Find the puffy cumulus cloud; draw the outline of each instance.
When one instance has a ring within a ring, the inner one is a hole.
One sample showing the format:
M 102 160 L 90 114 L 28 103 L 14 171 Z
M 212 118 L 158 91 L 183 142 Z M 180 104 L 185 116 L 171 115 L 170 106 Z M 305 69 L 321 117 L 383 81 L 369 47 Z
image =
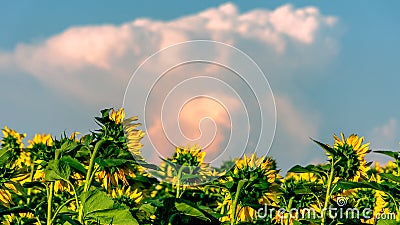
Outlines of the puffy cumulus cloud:
M 49 87 L 64 94 L 70 98 L 93 107 L 113 105 L 122 101 L 124 90 L 133 70 L 154 52 L 170 45 L 193 39 L 209 39 L 231 44 L 250 54 L 273 81 L 273 89 L 277 92 L 279 122 L 276 143 L 279 148 L 293 149 L 297 152 L 291 156 L 299 156 L 309 145 L 305 135 L 314 137 L 318 126 L 308 114 L 308 110 L 293 104 L 289 98 L 280 97 L 280 87 L 289 80 L 282 77 L 293 75 L 298 68 L 315 68 L 325 65 L 336 54 L 338 37 L 334 34 L 338 27 L 338 18 L 324 15 L 315 7 L 296 8 L 291 5 L 284 5 L 273 10 L 259 9 L 241 13 L 233 3 L 227 3 L 218 7 L 207 9 L 196 14 L 185 16 L 169 21 L 159 21 L 143 18 L 118 25 L 100 25 L 73 27 L 40 42 L 19 44 L 12 52 L 0 52 L 0 71 L 16 70 L 33 76 Z M 212 114 L 216 126 L 226 127 L 226 116 L 221 108 L 217 110 L 200 102 L 201 110 L 186 110 L 181 116 L 182 128 L 191 138 L 199 134 L 198 117 L 208 113 Z M 162 128 L 161 121 L 154 120 L 153 126 L 148 127 L 148 133 L 159 134 Z M 220 135 L 215 138 L 215 144 L 225 143 L 226 136 Z M 181 51 L 170 57 L 183 58 L 190 53 Z M 230 56 L 220 53 L 221 60 L 229 60 Z M 167 63 L 170 58 L 166 57 L 159 63 Z M 162 139 L 159 144 L 163 145 L 167 143 Z M 177 118 L 170 118 L 173 124 Z

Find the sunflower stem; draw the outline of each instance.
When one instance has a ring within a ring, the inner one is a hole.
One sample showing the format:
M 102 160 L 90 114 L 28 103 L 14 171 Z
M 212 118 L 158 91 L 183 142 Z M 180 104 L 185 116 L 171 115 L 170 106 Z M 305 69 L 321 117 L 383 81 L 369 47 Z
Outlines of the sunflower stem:
M 51 182 L 50 185 L 48 193 L 47 210 L 47 225 L 51 225 L 52 223 L 52 202 L 54 190 L 54 182 Z
M 321 225 L 325 225 L 326 219 L 326 214 L 325 212 L 328 206 L 330 200 L 331 194 L 331 185 L 333 180 L 334 172 L 334 165 L 333 158 L 331 162 L 330 174 L 327 181 L 327 190 L 325 198 L 324 206 L 321 210 L 322 215 L 321 216 Z
M 34 166 L 35 168 L 34 162 L 32 162 L 30 168 L 31 172 L 30 170 L 29 182 L 33 182 L 35 171 Z M 32 188 L 28 188 L 27 193 L 27 204 L 29 205 L 31 201 L 31 198 Z
M 91 179 L 90 179 L 92 175 L 93 170 L 96 156 L 98 151 L 100 147 L 105 141 L 106 140 L 101 140 L 97 142 L 92 153 L 89 165 L 89 167 L 87 172 L 85 181 L 84 192 L 88 191 L 91 185 Z
M 50 185 L 49 190 L 47 194 L 48 194 L 47 211 L 47 225 L 51 225 L 53 221 L 52 216 L 52 206 L 54 191 L 54 183 L 56 182 L 50 182 Z M 55 153 L 55 160 L 58 160 L 60 157 L 61 152 L 58 150 L 56 150 Z
M 91 179 L 95 162 L 95 159 L 98 151 L 100 147 L 105 141 L 106 140 L 101 140 L 97 142 L 91 155 L 89 166 L 86 176 L 84 188 L 83 192 L 84 192 L 88 191 L 91 185 L 92 179 Z M 80 204 L 78 217 L 79 223 L 80 221 L 83 225 L 83 204 Z
M 56 217 L 63 207 L 67 205 L 69 203 L 75 199 L 72 199 L 74 198 L 70 199 L 66 201 L 61 205 L 60 205 L 56 211 L 55 212 L 52 218 L 52 221 L 54 221 Z
M 178 179 L 177 181 L 177 185 L 176 198 L 180 198 L 181 196 L 180 190 L 181 182 L 181 178 L 184 166 L 182 165 L 178 172 L 177 179 Z
M 234 200 L 232 204 L 232 216 L 231 225 L 237 224 L 236 223 L 237 217 L 236 213 L 237 205 L 240 195 L 241 190 L 243 186 L 247 180 L 240 180 L 238 183 L 237 189 L 236 191 Z

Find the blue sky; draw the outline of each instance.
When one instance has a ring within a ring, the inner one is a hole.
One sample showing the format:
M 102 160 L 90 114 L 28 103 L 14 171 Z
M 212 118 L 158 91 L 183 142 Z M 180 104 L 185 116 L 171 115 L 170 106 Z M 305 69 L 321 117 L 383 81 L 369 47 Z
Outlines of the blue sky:
M 244 41 L 237 41 L 233 43 L 251 56 L 267 74 L 272 88 L 278 97 L 278 129 L 276 138 L 270 154 L 277 158 L 282 167 L 286 168 L 295 163 L 305 163 L 323 160 L 323 156 L 312 143 L 304 143 L 304 137 L 299 137 L 294 133 L 301 133 L 306 137 L 310 136 L 326 142 L 332 142 L 331 134 L 343 131 L 346 135 L 355 132 L 366 137 L 374 148 L 398 149 L 400 138 L 399 122 L 400 118 L 400 107 L 398 103 L 400 79 L 398 61 L 400 49 L 400 31 L 398 23 L 400 16 L 396 10 L 400 5 L 399 1 L 371 1 L 367 3 L 363 1 L 297 1 L 293 3 L 285 1 L 240 1 L 231 3 L 238 9 L 238 16 L 256 10 L 273 11 L 289 3 L 294 11 L 309 6 L 319 9 L 319 19 L 331 16 L 338 19 L 334 26 L 317 29 L 312 44 L 299 47 L 285 36 L 283 40 L 288 43 L 284 56 L 279 59 L 282 64 L 270 67 L 263 57 L 263 53 L 256 50 L 261 40 L 244 37 Z M 185 1 L 146 1 L 141 3 L 130 1 L 116 3 L 88 1 L 71 4 L 48 1 L 34 2 L 22 1 L 18 3 L 6 3 L 0 9 L 0 81 L 1 107 L 0 126 L 6 125 L 31 136 L 36 132 L 47 132 L 57 135 L 61 132 L 85 131 L 96 128 L 93 118 L 101 108 L 112 106 L 119 107 L 122 101 L 123 85 L 105 82 L 117 66 L 123 68 L 119 73 L 127 75 L 121 79 L 126 79 L 143 58 L 128 54 L 121 58 L 107 58 L 111 64 L 111 69 L 104 67 L 95 68 L 79 65 L 78 69 L 70 71 L 63 71 L 49 63 L 49 69 L 29 64 L 29 57 L 25 57 L 23 62 L 17 56 L 17 46 L 29 46 L 20 51 L 30 51 L 29 47 L 37 48 L 34 57 L 40 57 L 40 48 L 46 41 L 77 27 L 98 27 L 107 24 L 114 28 L 141 18 L 146 18 L 153 24 L 160 22 L 164 27 L 166 22 L 177 21 L 226 4 L 224 1 L 194 1 L 189 4 Z M 136 33 L 144 32 L 139 46 L 144 58 L 160 48 L 150 40 L 159 34 L 135 29 Z M 75 91 L 74 87 L 86 88 L 89 83 L 97 85 L 88 87 L 93 96 Z M 326 38 L 332 39 L 334 44 L 330 47 L 318 42 Z M 302 60 L 305 53 L 308 60 L 304 65 L 295 63 Z M 213 38 L 213 32 L 202 35 L 201 31 L 196 35 Z M 51 77 L 50 73 L 55 73 L 60 80 Z M 46 62 L 45 56 L 38 63 Z M 225 41 L 225 36 L 216 40 Z M 124 60 L 134 62 L 127 65 Z M 98 77 L 90 74 L 98 73 Z M 189 35 L 185 38 L 193 38 Z

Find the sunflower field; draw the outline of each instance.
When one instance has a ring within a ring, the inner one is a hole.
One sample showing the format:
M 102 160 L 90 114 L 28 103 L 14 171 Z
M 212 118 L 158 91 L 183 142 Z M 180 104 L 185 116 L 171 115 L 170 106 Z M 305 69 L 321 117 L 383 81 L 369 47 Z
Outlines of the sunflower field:
M 5 126 L 2 131 L 0 154 L 0 216 L 2 224 L 39 224 L 84 225 L 92 224 L 137 225 L 175 225 L 186 224 L 197 225 L 228 224 L 279 224 L 283 225 L 318 224 L 325 225 L 332 224 L 400 224 L 400 151 L 374 151 L 393 158 L 383 167 L 376 162 L 366 162 L 365 157 L 371 150 L 364 138 L 354 134 L 334 136 L 332 142 L 326 144 L 316 140 L 311 140 L 326 153 L 327 159 L 325 164 L 292 167 L 284 177 L 277 168 L 276 162 L 268 156 L 245 155 L 241 158 L 226 162 L 219 168 L 213 168 L 204 161 L 205 152 L 198 146 L 177 147 L 175 153 L 158 165 L 147 164 L 141 157 L 141 140 L 144 136 L 136 117 L 126 118 L 123 110 L 105 109 L 96 120 L 99 126 L 98 130 L 85 135 L 79 133 L 63 134 L 59 137 L 53 137 L 48 134 L 38 134 L 24 144 L 25 135 Z M 149 167 L 158 174 L 148 172 Z

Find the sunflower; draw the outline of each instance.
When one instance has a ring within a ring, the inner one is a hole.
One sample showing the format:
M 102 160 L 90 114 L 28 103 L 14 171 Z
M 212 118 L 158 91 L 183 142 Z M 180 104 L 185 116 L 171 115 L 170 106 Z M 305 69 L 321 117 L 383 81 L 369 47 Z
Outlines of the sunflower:
M 4 127 L 2 130 L 3 135 L 3 139 L 1 142 L 1 144 L 3 147 L 8 146 L 12 148 L 23 148 L 24 146 L 23 142 L 22 141 L 26 136 L 26 134 L 21 134 L 12 129 L 11 129 L 6 126 L 4 126 Z
M 31 153 L 24 150 L 22 150 L 17 160 L 14 162 L 14 166 L 17 168 L 21 168 L 25 166 L 30 167 L 32 165 L 31 154 Z
M 186 166 L 192 166 L 197 167 L 195 166 L 200 166 L 203 164 L 206 153 L 207 152 L 202 152 L 202 149 L 196 145 L 192 146 L 187 146 L 186 148 L 182 147 L 177 147 L 174 154 L 172 158 L 170 158 L 170 161 L 179 165 Z
M 257 210 L 249 206 L 243 206 L 237 205 L 236 209 L 237 215 L 237 221 L 246 222 L 251 221 L 257 217 Z M 227 211 L 228 215 L 221 217 L 220 220 L 222 222 L 231 221 L 231 214 L 228 213 L 232 211 L 232 206 L 230 198 L 226 198 L 223 202 L 218 202 L 217 210 L 220 210 L 221 214 L 223 214 Z
M 275 161 L 268 157 L 264 157 L 256 158 L 258 157 L 254 154 L 253 154 L 249 157 L 245 155 L 244 155 L 243 159 L 237 159 L 235 163 L 235 167 L 234 168 L 233 173 L 244 179 L 252 179 L 251 175 L 253 174 L 251 173 L 256 173 L 263 177 L 270 183 L 271 183 L 275 182 L 277 178 L 281 178 L 278 174 L 279 171 L 275 169 L 276 165 L 275 166 Z
M 313 173 L 298 173 L 288 172 L 286 176 L 285 181 L 289 180 L 293 180 L 297 182 L 304 181 L 315 183 L 319 183 L 322 181 Z
M 36 134 L 33 139 L 28 141 L 30 145 L 29 144 L 28 148 L 32 148 L 36 145 L 43 145 L 41 144 L 48 146 L 53 146 L 53 140 L 50 134 Z
M 128 186 L 129 184 L 127 178 L 128 177 L 136 177 L 135 173 L 130 169 L 126 168 L 115 168 L 110 171 L 109 169 L 103 170 L 100 171 L 95 174 L 95 176 L 98 182 L 102 184 L 102 185 L 106 190 L 111 189 L 112 185 L 116 187 L 120 184 L 122 184 Z
M 164 178 L 170 183 L 182 185 L 184 189 L 189 185 L 197 184 L 202 183 L 208 181 L 213 178 L 219 177 L 221 174 L 212 169 L 209 164 L 204 162 L 206 152 L 203 152 L 201 148 L 196 145 L 191 146 L 189 145 L 186 147 L 177 147 L 172 157 L 167 158 L 164 162 L 161 163 L 161 172 L 155 172 L 160 176 Z M 186 176 L 187 178 L 182 178 Z
M 289 213 L 281 212 L 276 210 L 275 215 L 272 219 L 272 223 L 277 224 L 286 224 L 293 225 L 295 220 L 297 220 L 299 216 L 297 212 L 293 211 L 289 216 Z M 302 214 L 303 211 L 304 210 L 300 210 Z
M 26 137 L 26 134 L 21 134 L 15 131 L 16 130 L 9 129 L 6 125 L 2 131 L 4 137 L 1 143 L 3 147 L 10 147 L 13 149 L 17 149 L 16 154 L 16 158 L 12 166 L 12 168 L 22 168 L 25 166 L 29 167 L 30 165 L 31 167 L 31 153 L 23 149 L 24 145 L 25 144 L 21 141 Z
M 6 189 L 0 189 L 0 203 L 6 207 L 8 207 L 9 208 L 11 204 L 14 204 L 12 200 L 11 193 Z
M 134 156 L 139 159 L 141 159 L 140 155 L 140 151 L 143 145 L 143 144 L 140 143 L 140 140 L 144 137 L 145 133 L 141 130 L 138 130 L 137 127 L 142 126 L 140 125 L 142 124 L 134 122 L 139 118 L 135 117 L 130 117 L 132 118 L 125 119 L 123 122 L 123 126 L 125 134 L 126 144 L 129 152 Z
M 359 137 L 355 134 L 351 134 L 347 139 L 342 132 L 341 135 L 341 140 L 338 136 L 334 135 L 334 143 L 333 152 L 329 152 L 328 156 L 333 162 L 337 162 L 335 169 L 336 177 L 338 177 L 356 182 L 367 176 L 367 172 L 369 168 L 365 159 L 365 155 L 371 151 L 369 148 L 369 143 L 363 144 L 364 137 Z
M 16 214 L 12 213 L 8 215 L 5 216 L 5 220 L 2 223 L 2 224 L 7 225 L 19 224 L 23 224 L 25 223 L 20 220 L 22 219 L 31 220 L 29 224 L 32 224 L 37 225 L 42 224 L 38 221 L 36 222 L 32 222 L 32 219 L 35 218 L 34 214 L 30 212 L 26 213 L 20 213 Z
M 248 205 L 268 205 L 277 206 L 279 191 L 278 192 L 279 186 L 277 182 L 280 178 L 276 169 L 275 161 L 268 157 L 262 157 L 258 158 L 254 153 L 249 157 L 245 155 L 244 157 L 235 161 L 235 165 L 233 169 L 227 172 L 227 174 L 218 181 L 222 184 L 230 184 L 232 183 L 237 184 L 241 181 L 245 181 L 246 183 L 241 190 L 237 190 L 236 184 L 235 186 L 228 185 L 228 189 L 222 189 L 222 194 L 224 198 L 223 202 L 218 203 L 218 209 L 223 214 L 227 215 L 219 219 L 222 221 L 228 221 L 236 218 L 237 221 L 247 222 L 252 221 L 257 217 L 257 210 Z M 236 192 L 239 191 L 240 195 L 239 200 L 235 210 L 233 204 Z M 233 215 L 234 210 L 237 215 Z
M 126 188 L 128 189 L 123 188 L 119 188 L 113 189 L 110 195 L 113 198 L 117 200 L 121 200 L 128 201 L 132 203 L 133 202 L 137 204 L 139 204 L 141 201 L 143 197 L 143 193 L 137 190 L 136 188 L 133 192 L 131 189 L 131 187 Z
M 120 109 L 116 111 L 113 108 L 109 116 L 109 119 L 113 121 L 117 124 L 122 124 L 123 121 L 125 117 L 125 112 L 123 108 L 120 108 Z

